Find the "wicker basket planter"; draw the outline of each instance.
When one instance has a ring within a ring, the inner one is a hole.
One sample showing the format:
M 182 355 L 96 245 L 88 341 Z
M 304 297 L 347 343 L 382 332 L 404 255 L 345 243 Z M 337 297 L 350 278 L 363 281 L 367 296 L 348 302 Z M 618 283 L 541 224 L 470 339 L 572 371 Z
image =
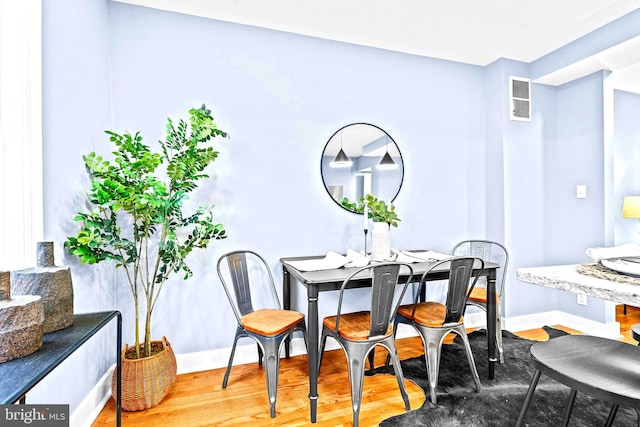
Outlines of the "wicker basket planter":
M 152 347 L 158 347 L 163 348 L 160 352 L 149 357 L 138 359 L 130 359 L 125 357 L 128 350 L 132 351 L 133 347 L 129 347 L 125 344 L 122 354 L 122 391 L 121 408 L 126 411 L 138 411 L 153 407 L 162 401 L 168 394 L 176 379 L 177 367 L 175 355 L 168 341 L 163 337 L 161 341 L 152 341 Z M 115 371 L 112 380 L 112 395 L 116 397 L 116 376 Z

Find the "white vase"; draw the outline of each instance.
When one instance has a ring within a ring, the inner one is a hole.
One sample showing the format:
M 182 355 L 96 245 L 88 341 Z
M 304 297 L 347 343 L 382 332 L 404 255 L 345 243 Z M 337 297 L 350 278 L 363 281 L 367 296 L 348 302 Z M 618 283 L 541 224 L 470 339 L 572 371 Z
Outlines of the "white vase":
M 386 222 L 374 222 L 372 231 L 371 252 L 371 259 L 375 261 L 382 261 L 390 259 L 390 237 L 389 224 Z

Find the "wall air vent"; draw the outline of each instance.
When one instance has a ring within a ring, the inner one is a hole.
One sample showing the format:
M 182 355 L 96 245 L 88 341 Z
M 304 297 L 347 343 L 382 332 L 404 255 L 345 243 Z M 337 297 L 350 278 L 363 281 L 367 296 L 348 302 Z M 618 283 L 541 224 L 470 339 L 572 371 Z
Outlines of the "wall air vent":
M 531 121 L 531 83 L 530 79 L 516 77 L 510 76 L 509 81 L 510 89 L 509 93 L 510 99 L 510 119 L 520 121 Z

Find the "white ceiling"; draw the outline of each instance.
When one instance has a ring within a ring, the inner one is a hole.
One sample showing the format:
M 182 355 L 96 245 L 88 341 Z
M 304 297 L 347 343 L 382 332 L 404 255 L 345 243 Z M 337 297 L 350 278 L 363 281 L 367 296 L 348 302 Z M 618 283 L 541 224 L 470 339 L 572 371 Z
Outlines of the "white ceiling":
M 114 0 L 123 2 L 249 25 L 418 55 L 484 66 L 501 57 L 527 62 L 531 62 L 604 25 L 640 7 L 640 0 L 364 0 L 172 0 Z M 640 93 L 640 59 L 638 53 L 639 41 L 626 47 L 634 48 L 632 61 L 616 61 L 604 65 L 621 76 L 615 81 L 618 87 Z M 558 84 L 607 60 L 602 58 L 592 58 L 590 64 L 582 64 L 550 78 L 543 83 Z M 629 56 L 627 48 L 619 47 L 611 50 L 608 55 L 623 58 Z

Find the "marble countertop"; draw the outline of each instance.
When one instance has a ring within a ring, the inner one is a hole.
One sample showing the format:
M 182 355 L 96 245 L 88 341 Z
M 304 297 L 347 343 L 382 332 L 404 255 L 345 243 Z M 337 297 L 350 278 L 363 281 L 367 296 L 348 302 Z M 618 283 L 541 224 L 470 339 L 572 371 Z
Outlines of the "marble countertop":
M 517 277 L 520 281 L 576 293 L 585 294 L 592 297 L 635 306 L 640 306 L 640 285 L 613 281 L 582 274 L 577 271 L 578 264 L 572 265 L 564 265 L 537 267 L 521 268 L 517 268 Z

